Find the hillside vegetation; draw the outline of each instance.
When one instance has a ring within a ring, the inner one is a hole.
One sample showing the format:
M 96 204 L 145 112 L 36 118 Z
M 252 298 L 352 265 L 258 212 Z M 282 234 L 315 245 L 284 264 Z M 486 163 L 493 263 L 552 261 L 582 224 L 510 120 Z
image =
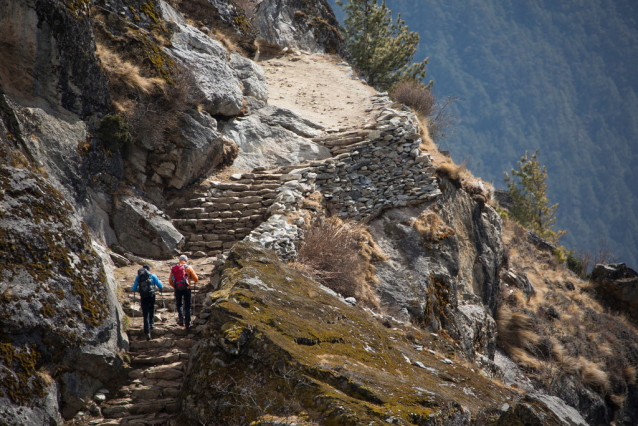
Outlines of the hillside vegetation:
M 421 37 L 415 61 L 429 56 L 428 79 L 434 79 L 434 92 L 440 96 L 459 95 L 461 100 L 454 105 L 459 118 L 455 132 L 441 143 L 442 149 L 449 149 L 457 163 L 469 158 L 468 168 L 503 189 L 503 171 L 509 170 L 524 152 L 539 149 L 539 160 L 548 167 L 549 197 L 552 203 L 559 203 L 557 228 L 569 231 L 561 241 L 566 247 L 577 246 L 589 250 L 604 237 L 621 260 L 634 266 L 638 265 L 638 243 L 631 237 L 638 234 L 638 169 L 635 165 L 638 134 L 638 79 L 634 78 L 638 61 L 638 4 L 627 0 L 558 3 L 536 0 L 525 2 L 474 2 L 422 0 L 387 0 L 387 5 L 395 14 L 400 12 L 412 31 L 418 31 Z M 342 11 L 335 7 L 339 19 Z

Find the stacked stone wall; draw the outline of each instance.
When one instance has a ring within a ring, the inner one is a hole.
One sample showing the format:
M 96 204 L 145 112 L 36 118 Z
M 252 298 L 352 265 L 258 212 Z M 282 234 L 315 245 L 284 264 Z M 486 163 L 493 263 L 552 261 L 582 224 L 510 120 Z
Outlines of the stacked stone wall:
M 181 217 L 173 222 L 189 238 L 184 250 L 212 256 L 229 249 L 235 243 L 252 233 L 250 240 L 272 242 L 275 238 L 266 234 L 287 229 L 288 234 L 297 235 L 296 229 L 289 229 L 281 222 L 282 215 L 298 211 L 305 197 L 316 191 L 322 192 L 327 211 L 342 218 L 363 221 L 370 220 L 386 209 L 419 204 L 440 195 L 430 156 L 419 148 L 422 142 L 417 117 L 406 107 L 392 104 L 385 93 L 372 97 L 376 105 L 373 111 L 374 121 L 357 130 L 326 135 L 313 139 L 330 149 L 335 157 L 271 170 L 256 168 L 252 172 L 232 176 L 233 182 L 204 182 L 197 198 L 190 200 L 190 207 L 178 210 Z M 260 225 L 269 218 L 276 219 L 270 224 Z M 286 257 L 295 254 L 287 249 Z

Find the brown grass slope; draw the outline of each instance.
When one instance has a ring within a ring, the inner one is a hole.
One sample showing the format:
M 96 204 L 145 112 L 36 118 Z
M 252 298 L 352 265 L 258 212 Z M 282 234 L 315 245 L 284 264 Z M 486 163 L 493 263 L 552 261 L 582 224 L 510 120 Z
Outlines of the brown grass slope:
M 636 383 L 636 366 L 638 362 L 638 330 L 623 317 L 608 313 L 595 298 L 595 294 L 587 282 L 582 281 L 555 260 L 551 253 L 540 251 L 527 242 L 525 229 L 506 219 L 504 226 L 504 242 L 511 270 L 526 274 L 534 286 L 536 293 L 526 298 L 519 289 L 502 284 L 497 317 L 498 343 L 536 382 L 555 393 L 560 394 L 560 379 L 568 374 L 603 397 L 612 408 L 621 409 L 631 387 Z

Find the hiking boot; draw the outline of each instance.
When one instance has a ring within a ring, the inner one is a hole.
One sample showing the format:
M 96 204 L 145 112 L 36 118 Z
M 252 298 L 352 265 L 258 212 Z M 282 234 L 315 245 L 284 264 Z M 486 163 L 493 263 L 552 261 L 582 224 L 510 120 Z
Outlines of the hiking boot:
M 185 325 L 184 324 L 184 320 L 183 319 L 179 319 L 178 321 L 178 325 L 181 326 Z
M 149 329 L 154 329 L 155 325 L 154 327 L 154 323 L 151 323 L 149 327 L 151 328 Z
M 147 341 L 151 340 L 151 336 L 150 332 L 146 334 L 146 337 Z
M 191 327 L 190 325 L 186 325 L 185 327 L 186 331 L 188 331 L 192 328 Z

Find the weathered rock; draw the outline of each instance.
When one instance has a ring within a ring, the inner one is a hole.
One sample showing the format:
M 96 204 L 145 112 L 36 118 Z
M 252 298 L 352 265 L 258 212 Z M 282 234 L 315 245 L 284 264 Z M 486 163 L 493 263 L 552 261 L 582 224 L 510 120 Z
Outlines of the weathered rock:
M 599 296 L 615 311 L 625 313 L 635 321 L 638 322 L 638 273 L 621 262 L 617 264 L 596 264 L 592 272 L 591 277 L 595 284 L 595 288 Z
M 136 255 L 148 258 L 167 259 L 177 254 L 183 243 L 184 237 L 174 227 L 171 222 L 163 218 L 158 208 L 142 199 L 132 196 L 126 196 L 120 198 L 116 206 L 113 221 L 115 231 L 122 246 Z
M 209 113 L 231 116 L 237 115 L 243 107 L 243 98 L 239 80 L 230 64 L 227 50 L 220 44 L 192 26 L 172 23 L 174 31 L 171 41 L 173 46 L 165 48 L 166 52 L 185 68 L 190 70 L 196 83 L 195 90 Z
M 116 266 L 121 267 L 127 266 L 131 264 L 131 262 L 125 257 L 113 252 L 109 253 L 111 259 Z
M 396 419 L 397 424 L 469 424 L 471 415 L 487 406 L 501 406 L 511 391 L 491 385 L 484 377 L 451 362 L 445 364 L 428 352 L 419 350 L 403 338 L 404 328 L 387 329 L 365 310 L 346 303 L 333 292 L 321 286 L 281 263 L 273 252 L 251 243 L 239 242 L 231 251 L 222 269 L 220 289 L 213 293 L 206 333 L 211 337 L 199 341 L 192 351 L 182 393 L 182 414 L 194 425 L 201 418 L 230 418 L 241 413 L 248 423 L 262 413 L 257 406 L 244 405 L 232 396 L 241 394 L 260 404 L 276 400 L 283 404 L 293 396 L 302 406 L 300 410 L 318 414 L 328 424 L 366 424 Z M 410 326 L 414 339 L 424 343 L 432 338 L 426 333 Z M 440 377 L 462 384 L 467 391 L 460 391 Z M 418 360 L 425 368 L 415 365 Z
M 547 395 L 539 394 L 529 394 L 524 396 L 521 400 L 503 414 L 495 424 L 499 426 L 519 425 L 526 426 L 588 426 L 588 424 L 576 410 L 566 404 L 559 398 Z
M 268 100 L 268 90 L 263 69 L 253 61 L 243 57 L 235 53 L 231 53 L 231 58 L 230 65 L 233 69 L 237 78 L 241 81 L 243 88 L 243 95 L 252 97 L 258 100 L 265 102 Z
M 95 43 L 88 11 L 90 7 L 89 3 L 79 2 L 69 3 L 52 0 L 22 0 L 0 2 L 0 38 L 3 42 L 0 48 L 0 55 L 3 59 L 0 69 L 0 79 L 5 93 L 23 104 L 42 108 L 47 106 L 72 112 L 81 116 L 107 111 L 110 103 L 109 91 L 106 78 L 95 55 Z
M 444 327 L 461 344 L 465 353 L 471 358 L 478 351 L 492 361 L 496 344 L 496 331 L 493 319 L 499 283 L 499 274 L 502 261 L 501 222 L 497 214 L 490 208 L 483 209 L 462 190 L 458 190 L 452 185 L 446 185 L 442 196 L 435 202 L 429 202 L 418 208 L 391 209 L 369 224 L 371 233 L 390 261 L 377 263 L 378 292 L 391 314 L 403 319 L 416 318 L 434 331 Z M 434 213 L 441 216 L 441 230 L 434 239 L 419 235 L 414 226 L 415 218 L 422 214 Z M 460 304 L 467 305 L 464 313 L 460 308 Z
M 188 16 L 200 21 L 209 28 L 218 28 L 233 33 L 239 46 L 249 55 L 252 56 L 256 53 L 255 38 L 256 34 L 244 10 L 234 2 L 225 0 L 191 0 L 174 3 L 179 10 Z M 164 18 L 170 18 L 171 14 L 165 14 Z
M 505 283 L 516 288 L 520 289 L 527 298 L 535 294 L 535 290 L 533 285 L 525 273 L 518 273 L 511 270 L 501 271 L 501 280 Z
M 339 24 L 328 2 L 324 0 L 305 1 L 301 0 L 264 0 L 256 6 L 254 24 L 260 36 L 270 43 L 285 47 L 294 47 L 306 51 L 316 53 L 336 53 L 343 56 L 347 54 L 344 40 L 339 31 Z
M 275 166 L 295 164 L 307 160 L 321 159 L 329 157 L 330 153 L 328 149 L 313 142 L 306 138 L 318 134 L 320 126 L 309 121 L 288 110 L 272 106 L 266 106 L 255 111 L 248 117 L 233 120 L 223 125 L 223 134 L 239 146 L 239 154 L 234 163 L 234 167 L 246 170 L 261 166 L 271 168 Z
M 24 424 L 44 424 L 57 417 L 53 409 L 60 410 L 68 420 L 80 407 L 78 400 L 92 397 L 92 392 L 117 375 L 122 363 L 117 351 L 128 346 L 119 322 L 122 314 L 114 292 L 115 283 L 107 277 L 106 263 L 110 261 L 97 245 L 92 245 L 89 235 L 71 206 L 60 193 L 40 175 L 25 168 L 17 169 L 0 161 L 0 185 L 3 189 L 0 201 L 0 315 L 2 325 L 0 341 L 2 348 L 0 357 L 1 373 L 0 419 L 4 420 L 20 407 L 17 419 L 25 419 Z M 0 160 L 10 159 L 7 142 L 0 130 Z M 69 372 L 55 382 L 43 372 L 58 369 Z
M 217 130 L 217 121 L 207 113 L 193 110 L 182 115 L 183 123 L 180 129 L 180 144 L 177 151 L 177 161 L 175 165 L 175 169 L 169 182 L 170 187 L 180 189 L 214 169 L 223 161 L 223 141 Z M 165 171 L 168 175 L 168 170 L 165 165 Z

